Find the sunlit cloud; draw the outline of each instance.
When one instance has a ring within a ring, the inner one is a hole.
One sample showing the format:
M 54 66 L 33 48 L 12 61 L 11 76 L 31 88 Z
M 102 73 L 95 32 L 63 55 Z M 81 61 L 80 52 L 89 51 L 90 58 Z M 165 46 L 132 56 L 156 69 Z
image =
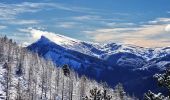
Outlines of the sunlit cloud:
M 52 37 L 55 35 L 52 33 L 40 31 L 40 30 L 32 28 L 31 26 L 30 28 L 22 29 L 18 29 L 18 31 L 23 32 L 30 34 L 30 38 L 35 41 L 35 40 L 39 39 L 43 34 L 43 36 L 47 36 L 50 37 L 48 36 Z
M 165 27 L 165 31 L 170 32 L 170 24 L 169 24 Z
M 30 40 L 31 38 L 34 42 L 35 41 L 41 38 L 41 36 L 44 36 L 52 40 L 52 41 L 56 41 L 55 36 L 56 38 L 56 34 L 51 32 L 39 30 L 40 29 L 36 29 L 29 27 L 31 28 L 23 29 L 19 29 L 20 32 L 24 32 L 28 34 L 30 34 Z
M 59 33 L 50 32 L 37 29 L 32 28 L 29 28 L 25 29 L 21 29 L 18 31 L 25 32 L 30 35 L 29 37 L 31 42 L 29 42 L 25 41 L 26 44 L 29 44 L 35 41 L 36 41 L 42 37 L 40 36 L 44 36 L 54 42 L 58 44 L 67 44 L 74 45 L 70 42 L 74 42 L 73 43 L 75 42 L 71 40 L 75 40 L 75 39 L 74 39 L 67 37 L 66 37 L 62 35 L 57 34 Z M 76 41 L 80 41 L 78 40 L 76 40 Z M 68 41 L 69 40 L 71 41 Z
M 170 41 L 167 40 L 169 39 L 164 39 L 154 40 L 142 38 L 138 39 L 140 38 L 128 38 L 122 41 L 127 44 L 131 44 L 140 46 L 145 47 L 161 47 L 170 46 Z
M 83 32 L 92 37 L 91 38 L 91 39 L 97 42 L 119 42 L 127 44 L 127 43 L 136 45 L 140 46 L 149 47 L 168 46 L 170 45 L 170 42 L 164 42 L 167 41 L 169 39 L 168 35 L 170 35 L 167 31 L 169 30 L 169 24 L 168 26 L 164 24 L 162 25 L 143 25 L 139 27 L 123 28 L 107 28 L 99 29 L 92 31 L 85 31 Z M 165 36 L 162 38 L 151 38 L 154 37 L 158 36 L 160 35 Z M 161 45 L 159 45 L 157 43 L 158 41 Z

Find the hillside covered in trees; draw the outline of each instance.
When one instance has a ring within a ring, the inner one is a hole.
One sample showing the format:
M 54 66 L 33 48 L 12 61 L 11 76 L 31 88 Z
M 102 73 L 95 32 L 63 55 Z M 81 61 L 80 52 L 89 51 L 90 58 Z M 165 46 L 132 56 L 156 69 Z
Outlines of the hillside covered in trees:
M 3 100 L 138 100 L 134 97 L 130 97 L 125 93 L 121 84 L 118 84 L 114 89 L 108 88 L 110 87 L 103 83 L 100 84 L 93 80 L 89 80 L 84 76 L 78 76 L 73 70 L 69 69 L 67 65 L 62 66 L 58 66 L 51 62 L 49 58 L 48 60 L 38 56 L 38 54 L 29 52 L 24 48 L 18 45 L 10 39 L 7 39 L 7 37 L 2 37 L 4 38 L 0 38 L 0 99 Z

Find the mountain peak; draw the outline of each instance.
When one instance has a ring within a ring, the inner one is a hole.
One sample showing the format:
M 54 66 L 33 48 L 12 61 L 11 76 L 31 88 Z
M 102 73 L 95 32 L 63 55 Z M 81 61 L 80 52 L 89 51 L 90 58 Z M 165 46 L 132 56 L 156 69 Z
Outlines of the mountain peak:
M 48 41 L 50 40 L 46 37 L 42 35 L 40 39 L 38 40 L 43 40 Z
M 52 41 L 48 38 L 42 35 L 38 41 L 36 42 L 40 43 L 44 43 L 42 44 L 47 43 L 51 42 Z

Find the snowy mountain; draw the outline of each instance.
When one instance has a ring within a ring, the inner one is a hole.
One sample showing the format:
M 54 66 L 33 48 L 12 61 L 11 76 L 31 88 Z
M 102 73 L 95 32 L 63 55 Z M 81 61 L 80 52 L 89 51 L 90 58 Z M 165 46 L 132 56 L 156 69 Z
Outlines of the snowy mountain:
M 80 77 L 72 70 L 69 69 L 67 65 L 60 67 L 58 67 L 51 61 L 38 56 L 38 54 L 27 51 L 25 48 L 19 46 L 14 42 L 4 37 L 5 38 L 0 38 L 0 100 L 84 100 L 85 97 L 87 99 L 85 100 L 93 99 L 93 95 L 89 92 L 96 89 L 98 94 L 100 94 L 100 98 L 113 96 L 110 100 L 121 100 L 119 99 L 124 98 L 127 100 L 137 100 L 125 94 L 124 95 L 120 97 L 120 91 L 124 92 L 122 91 L 123 87 L 120 85 L 116 86 L 115 89 L 110 88 L 104 84 L 100 84 L 93 80 L 90 80 L 84 76 Z M 44 42 L 46 44 L 47 42 L 48 41 Z
M 128 45 L 124 44 L 125 45 L 113 43 L 106 44 L 102 44 L 96 43 L 85 42 L 60 35 L 56 35 L 55 40 L 56 41 L 51 41 L 47 38 L 43 36 L 38 41 L 39 44 L 49 44 L 52 42 L 63 48 L 79 52 L 86 55 L 100 59 L 106 61 L 108 61 L 114 64 L 116 63 L 120 65 L 125 62 L 126 64 L 130 63 L 130 66 L 138 66 L 135 64 L 139 64 L 138 68 L 139 67 L 143 66 L 143 64 L 149 61 L 167 56 L 170 54 L 170 47 L 160 48 L 145 48 L 137 46 L 132 45 Z M 162 63 L 166 64 L 170 62 L 164 62 L 164 61 L 160 63 Z M 119 59 L 114 59 L 118 56 Z M 145 67 L 144 67 L 143 68 L 147 68 Z M 159 65 L 158 63 L 157 65 Z M 137 58 L 139 59 L 136 59 Z
M 150 59 L 162 57 L 168 54 L 170 54 L 170 47 L 160 48 L 146 48 L 133 45 L 125 44 L 119 44 L 113 43 L 103 44 L 88 42 L 86 42 L 74 39 L 64 36 L 57 34 L 56 33 L 55 40 L 53 42 L 59 45 L 68 49 L 80 52 L 84 54 L 85 54 L 99 58 L 104 59 L 111 55 L 121 52 L 131 53 L 142 57 L 147 60 L 152 60 Z M 41 38 L 47 38 L 45 37 L 41 36 L 43 37 Z
M 148 89 L 157 91 L 155 90 L 157 90 L 156 84 L 152 86 L 151 82 L 153 83 L 154 81 L 152 77 L 152 75 L 156 73 L 161 72 L 166 69 L 166 66 L 170 65 L 170 47 L 162 48 L 145 48 L 131 45 L 123 44 L 118 44 L 114 43 L 104 44 L 85 42 L 79 40 L 71 39 L 71 38 L 59 35 L 56 35 L 55 40 L 56 41 L 51 41 L 51 40 L 43 36 L 36 42 L 27 47 L 30 51 L 37 52 L 41 56 L 45 57 L 47 59 L 51 59 L 58 65 L 68 64 L 72 68 L 79 74 L 81 75 L 85 75 L 100 82 L 101 81 L 106 81 L 109 85 L 113 87 L 120 82 L 125 86 L 125 88 L 129 93 L 134 94 L 142 98 L 144 91 L 145 93 Z M 136 88 L 140 88 L 137 91 Z M 143 87 L 140 86 L 142 85 Z

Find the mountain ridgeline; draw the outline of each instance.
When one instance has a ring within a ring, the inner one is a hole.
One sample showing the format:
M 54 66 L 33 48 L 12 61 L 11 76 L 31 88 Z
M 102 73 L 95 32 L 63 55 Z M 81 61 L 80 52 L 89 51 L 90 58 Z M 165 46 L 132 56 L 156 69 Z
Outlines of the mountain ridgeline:
M 146 48 L 130 45 L 124 45 L 112 43 L 106 44 L 101 45 L 101 44 L 85 42 L 69 38 L 64 36 L 58 35 L 56 35 L 56 41 L 52 41 L 47 38 L 43 36 L 36 42 L 27 47 L 27 49 L 33 52 L 37 52 L 38 54 L 46 59 L 51 59 L 56 65 L 61 66 L 67 63 L 70 67 L 72 69 L 80 75 L 84 75 L 99 82 L 104 81 L 102 82 L 106 82 L 109 86 L 113 87 L 120 82 L 121 83 L 122 83 L 128 93 L 133 94 L 138 97 L 141 98 L 143 97 L 143 93 L 147 92 L 149 90 L 156 92 L 162 89 L 157 87 L 157 85 L 155 81 L 152 76 L 156 73 L 163 72 L 166 68 L 166 66 L 170 65 L 170 47 L 162 48 L 156 48 L 152 49 L 150 48 Z
M 2 37 L 4 38 L 0 38 L 0 100 L 91 100 L 94 98 L 100 98 L 100 100 L 122 100 L 126 97 L 126 100 L 137 100 L 125 94 L 123 88 L 120 84 L 115 87 L 115 89 L 110 88 L 105 84 L 100 84 L 93 80 L 90 80 L 84 76 L 81 77 L 72 70 L 68 68 L 68 65 L 63 65 L 63 67 L 59 67 L 51 61 L 48 58 L 48 60 L 41 57 L 36 53 L 31 52 L 29 51 L 25 48 L 19 46 L 14 42 L 11 40 L 7 39 L 7 37 Z M 42 52 L 44 55 L 47 51 L 43 50 Z M 45 48 L 48 50 L 48 47 Z M 63 62 L 65 61 L 63 58 Z

